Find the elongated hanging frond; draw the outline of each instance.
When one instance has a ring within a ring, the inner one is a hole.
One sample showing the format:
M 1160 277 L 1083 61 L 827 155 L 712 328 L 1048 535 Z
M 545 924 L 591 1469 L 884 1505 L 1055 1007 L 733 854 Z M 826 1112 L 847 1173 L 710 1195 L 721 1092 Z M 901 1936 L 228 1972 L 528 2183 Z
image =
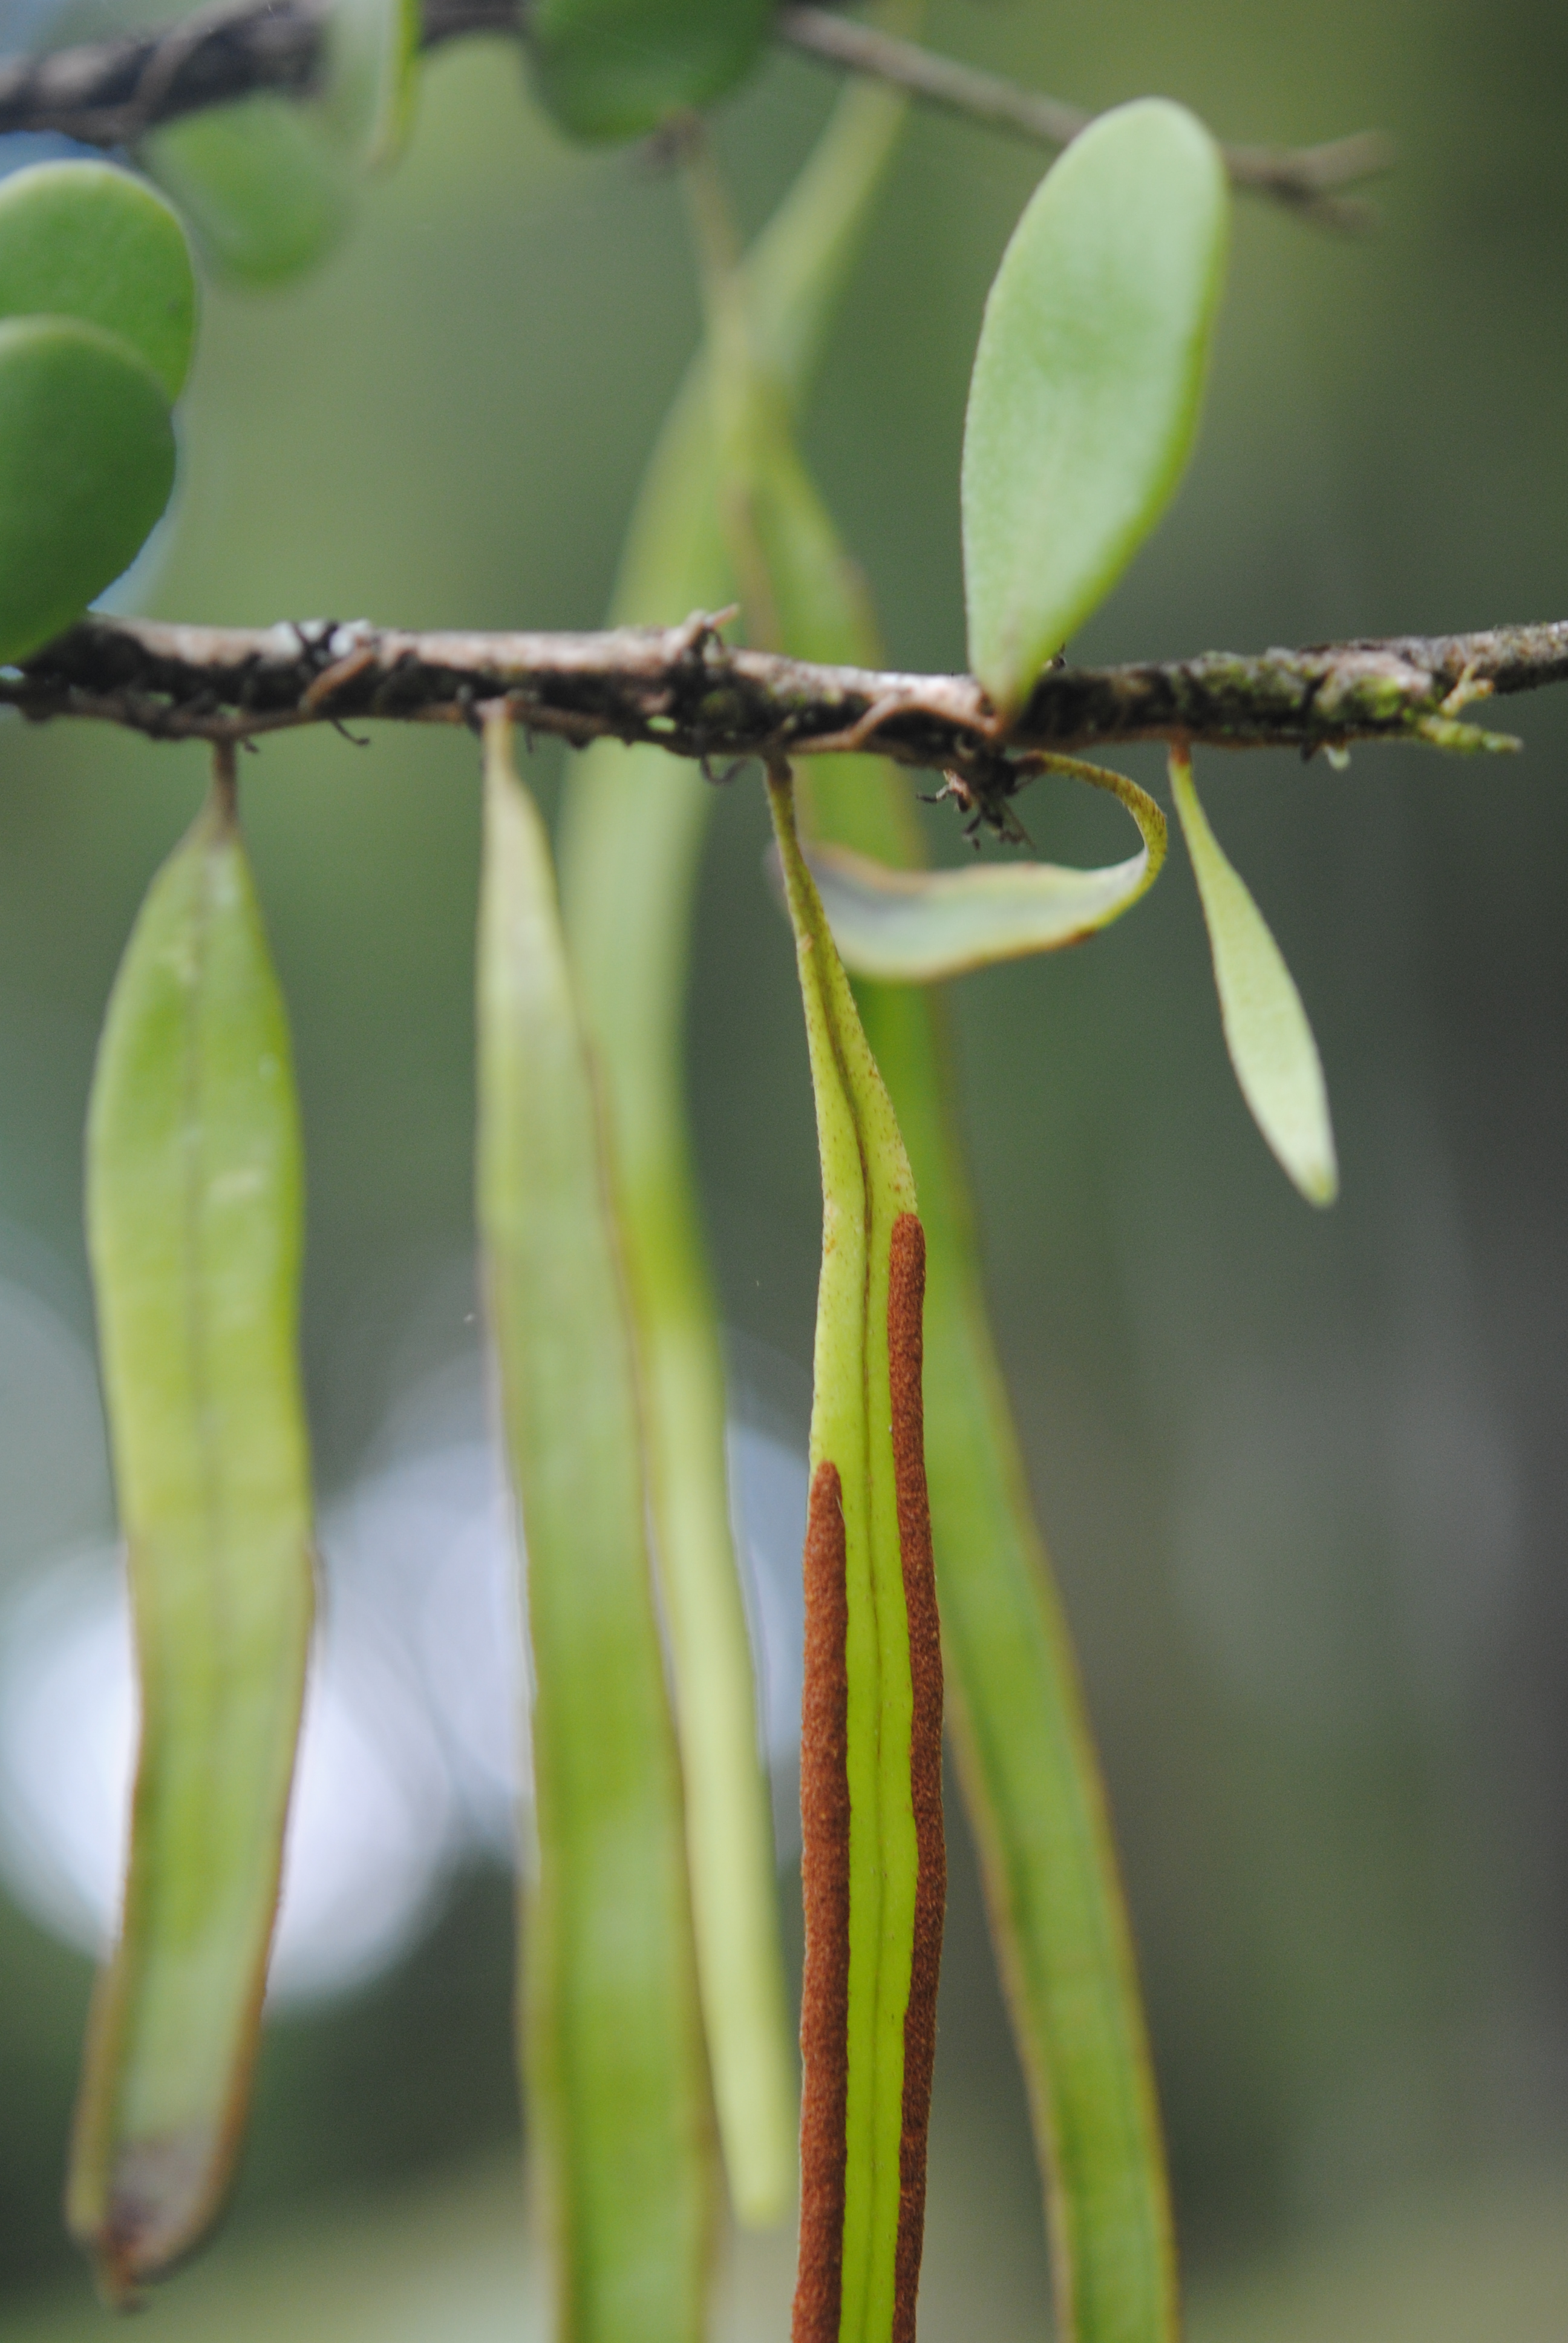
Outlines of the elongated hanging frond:
M 925 1247 L 907 1154 L 796 837 L 789 779 L 775 774 L 769 789 L 796 944 L 816 1105 L 823 1192 L 823 1244 L 816 1333 L 806 1574 L 806 1669 L 802 1724 L 802 1865 L 807 1934 L 803 2007 L 802 2209 L 794 2343 L 912 2343 L 923 2226 L 926 2153 L 945 1887 L 940 1785 L 942 1677 L 923 1453 L 921 1361 Z
M 697 1939 L 710 2066 L 731 2196 L 741 2219 L 763 2225 L 784 2217 L 796 2187 L 795 2070 L 779 1944 L 768 1790 L 759 1760 L 749 1646 L 729 1527 L 724 1441 L 725 1393 L 715 1306 L 700 1237 L 685 1116 L 681 1032 L 695 875 L 714 793 L 690 768 L 653 750 L 605 743 L 575 760 L 567 786 L 562 846 L 564 909 L 584 1013 L 604 1078 L 614 1177 L 641 1381 L 651 1512 L 673 1657 Z M 847 91 L 813 156 L 747 266 L 758 345 L 785 393 L 802 388 L 904 108 L 885 92 L 862 86 Z M 709 359 L 696 360 L 648 467 L 616 590 L 615 618 L 630 622 L 671 620 L 730 600 L 734 580 L 721 518 Z
M 216 2213 L 231 2173 L 248 2093 L 276 1901 L 313 1604 L 308 1470 L 297 1353 L 302 1179 L 287 1027 L 228 792 L 220 789 L 152 885 L 116 979 L 95 1076 L 88 1133 L 88 1224 L 116 1473 L 130 1572 L 141 1704 L 141 1732 L 120 1942 L 95 2000 L 67 2195 L 72 2229 L 94 2252 L 106 2291 L 122 2299 L 190 2248 Z
M 508 1455 L 526 1548 L 538 1877 L 526 1903 L 523 2031 L 531 2117 L 555 2244 L 561 2343 L 696 2343 L 701 2332 L 712 2194 L 709 2117 L 694 1960 L 678 1767 L 654 1603 L 633 1354 L 593 1083 L 570 985 L 546 837 L 535 806 L 512 772 L 505 717 L 487 725 L 484 873 L 478 955 L 478 1201 L 487 1304 Z

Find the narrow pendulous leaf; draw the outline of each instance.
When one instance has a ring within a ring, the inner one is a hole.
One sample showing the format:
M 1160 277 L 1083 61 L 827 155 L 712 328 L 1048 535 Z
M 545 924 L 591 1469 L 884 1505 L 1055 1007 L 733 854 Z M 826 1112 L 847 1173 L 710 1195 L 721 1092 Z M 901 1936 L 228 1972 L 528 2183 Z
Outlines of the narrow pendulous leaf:
M 231 803 L 220 790 L 154 882 L 117 975 L 95 1075 L 88 1132 L 88 1226 L 117 1490 L 128 1557 L 140 1686 L 141 1730 L 120 1940 L 95 2001 L 67 2193 L 71 2227 L 95 2255 L 106 2290 L 122 2300 L 189 2249 L 214 2217 L 231 2174 L 247 2097 L 276 1896 L 313 1603 L 307 1456 L 297 1351 L 302 1181 L 287 1027 Z
M 347 230 L 352 213 L 353 164 L 310 110 L 287 99 L 262 94 L 226 106 L 187 115 L 157 129 L 142 144 L 140 160 L 188 220 L 206 259 L 216 273 L 255 287 L 279 284 L 307 271 L 324 258 Z
M 709 2059 L 731 2195 L 741 2219 L 765 2225 L 787 2213 L 796 2186 L 795 2073 L 779 1944 L 768 1790 L 759 1760 L 747 1625 L 731 1543 L 724 1451 L 725 1389 L 714 1302 L 701 1242 L 685 1113 L 681 1038 L 693 889 L 714 792 L 690 768 L 653 750 L 599 744 L 575 761 L 567 781 L 562 845 L 563 890 L 575 971 L 605 1085 L 618 1212 L 642 1383 L 650 1503 L 674 1665 L 695 1920 Z M 842 280 L 904 109 L 888 92 L 863 85 L 847 91 L 821 143 L 747 266 L 759 348 L 784 391 L 797 395 L 814 363 L 832 296 Z M 678 399 L 647 473 L 616 591 L 616 621 L 663 623 L 727 602 L 734 591 L 721 521 L 708 362 L 698 359 Z
M 166 507 L 175 477 L 176 451 L 169 405 L 159 379 L 129 344 L 96 327 L 65 318 L 31 317 L 0 321 L 0 662 L 22 659 L 77 618 L 86 604 L 128 567 Z
M 512 770 L 506 720 L 487 726 L 484 872 L 478 952 L 478 1209 L 504 1428 L 526 1546 L 538 1875 L 526 1899 L 523 2033 L 531 2118 L 554 2238 L 562 2343 L 696 2343 L 701 2333 L 711 2207 L 711 2145 L 677 1756 L 650 1573 L 635 1366 L 594 1086 L 570 985 L 544 829 Z
M 626 139 L 646 135 L 675 116 L 710 104 L 740 79 L 755 62 L 766 39 L 771 0 L 536 0 L 527 27 L 542 101 L 573 136 L 586 139 Z
M 1071 770 L 1120 796 L 1137 822 L 1144 842 L 1139 854 L 1120 864 L 1088 870 L 1020 860 L 932 871 L 885 864 L 848 849 L 819 841 L 808 849 L 808 859 L 840 955 L 852 973 L 887 982 L 929 982 L 1009 959 L 1064 948 L 1111 923 L 1141 898 L 1159 874 L 1166 852 L 1166 824 L 1155 801 L 1121 775 L 1073 763 Z
M 989 297 L 970 386 L 963 452 L 962 520 L 970 667 L 1004 717 L 1017 714 L 1046 664 L 1110 589 L 1171 498 L 1193 438 L 1227 241 L 1228 199 L 1224 166 L 1211 137 L 1190 114 L 1165 100 L 1142 100 L 1103 116 L 1072 144 L 1050 171 L 1018 224 Z
M 921 1405 L 925 1246 L 907 1153 L 796 837 L 789 779 L 770 776 L 769 795 L 797 953 L 816 1106 L 823 1192 L 822 1258 L 817 1314 L 805 1572 L 806 1632 L 801 1754 L 802 1870 L 806 1933 L 801 2029 L 804 2061 L 799 2262 L 793 2328 L 795 2343 L 912 2343 L 923 2232 L 926 2150 L 946 1881 L 941 1806 L 942 1673 L 925 1474 Z
M 988 1322 L 978 1246 L 950 1098 L 940 1000 L 934 990 L 859 981 L 855 996 L 910 1152 L 928 1238 L 926 1447 L 952 1736 L 1032 2113 L 1050 2224 L 1057 2333 L 1062 2343 L 1175 2343 L 1180 2319 L 1168 2184 L 1135 1969 L 1098 1766 L 1066 1624 L 1030 1509 L 1027 1480 Z M 834 663 L 880 664 L 869 611 L 811 485 L 779 432 L 751 441 L 764 468 L 748 500 L 783 639 L 793 650 Z M 803 765 L 814 838 L 888 865 L 918 863 L 921 850 L 907 775 L 863 758 L 829 755 Z M 1073 768 L 1129 802 L 1145 833 L 1151 867 L 1164 849 L 1164 823 L 1151 801 L 1118 775 Z
M 1243 1097 L 1271 1150 L 1302 1195 L 1319 1207 L 1332 1203 L 1338 1192 L 1338 1169 L 1322 1062 L 1301 997 L 1276 943 L 1247 888 L 1220 848 L 1198 799 L 1188 754 L 1175 750 L 1170 759 L 1175 801 L 1204 910 L 1228 1051 Z
M 150 366 L 171 402 L 177 397 L 188 373 L 196 330 L 196 286 L 186 236 L 176 213 L 151 187 L 126 171 L 89 160 L 34 165 L 0 181 L 0 317 L 50 315 L 73 318 L 118 335 Z

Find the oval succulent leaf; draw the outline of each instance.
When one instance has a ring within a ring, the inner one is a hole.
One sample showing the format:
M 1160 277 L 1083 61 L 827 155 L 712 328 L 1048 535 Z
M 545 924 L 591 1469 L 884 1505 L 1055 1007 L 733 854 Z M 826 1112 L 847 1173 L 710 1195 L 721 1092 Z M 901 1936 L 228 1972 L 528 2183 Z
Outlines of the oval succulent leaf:
M 1004 717 L 1016 716 L 1050 659 L 1111 588 L 1170 500 L 1192 443 L 1227 243 L 1228 196 L 1224 167 L 1214 141 L 1192 116 L 1167 100 L 1143 100 L 1102 116 L 1064 152 L 1030 202 L 1007 248 L 988 300 L 972 374 L 962 455 L 962 521 L 970 668 Z
M 72 2229 L 94 2252 L 106 2292 L 122 2300 L 189 2249 L 216 2214 L 232 2171 L 248 2093 L 273 1922 L 313 1605 L 308 1463 L 297 1352 L 303 1179 L 286 1023 L 240 840 L 226 801 L 216 796 L 153 883 L 116 980 L 94 1080 L 87 1145 L 88 1227 L 117 1491 L 128 1559 L 140 1684 L 141 1734 L 120 1941 L 95 1997 L 67 2188 Z
M 351 215 L 352 167 L 310 109 L 266 94 L 178 119 L 154 132 L 140 150 L 146 168 L 190 221 L 202 254 L 216 272 L 246 285 L 265 286 L 285 282 L 307 271 L 326 256 L 347 229 Z
M 122 170 L 95 161 L 47 162 L 17 172 L 0 183 L 0 318 L 48 314 L 73 318 L 114 332 L 138 352 L 159 379 L 170 402 L 178 397 L 188 373 L 196 329 L 196 286 L 186 238 L 176 213 L 146 183 Z
M 531 2133 L 546 2167 L 564 2336 L 689 2343 L 701 2332 L 711 2185 L 709 2109 L 676 1746 L 651 1575 L 637 1383 L 596 1091 L 571 988 L 543 823 L 513 772 L 505 716 L 487 724 L 484 869 L 478 946 L 478 1212 L 503 1426 L 526 1547 L 538 1870 L 527 1901 L 522 2012 Z
M 1010 959 L 1065 948 L 1111 922 L 1149 890 L 1162 865 L 1166 850 L 1165 820 L 1154 800 L 1121 776 L 1082 768 L 1121 798 L 1137 821 L 1144 841 L 1139 853 L 1121 863 L 1088 870 L 1020 860 L 940 871 L 890 866 L 850 850 L 814 841 L 806 855 L 840 956 L 854 975 L 889 982 L 930 982 Z
M 167 504 L 175 476 L 176 450 L 168 398 L 154 372 L 127 343 L 96 327 L 57 317 L 31 317 L 0 322 L 0 662 L 21 659 L 69 625 L 131 562 Z
M 645 135 L 678 114 L 710 104 L 743 77 L 760 55 L 772 13 L 771 0 L 541 0 L 529 15 L 528 28 L 540 96 L 549 111 L 574 136 L 588 140 L 624 140 Z
M 1240 1088 L 1260 1130 L 1284 1170 L 1308 1202 L 1325 1207 L 1338 1192 L 1338 1170 L 1326 1089 L 1319 1053 L 1300 994 L 1273 938 L 1244 883 L 1218 844 L 1196 794 L 1189 756 L 1177 750 L 1171 760 L 1175 802 L 1199 888 L 1209 934 L 1226 1043 Z
M 926 2151 L 945 1893 L 940 1782 L 942 1674 L 924 1463 L 921 1385 L 925 1245 L 908 1157 L 798 843 L 789 779 L 772 777 L 769 793 L 795 939 L 816 1106 L 823 1192 L 823 1242 L 816 1332 L 805 1573 L 806 1647 L 801 1755 L 802 1875 L 807 1930 L 802 2007 L 801 2217 L 794 2343 L 912 2343 L 923 2227 Z

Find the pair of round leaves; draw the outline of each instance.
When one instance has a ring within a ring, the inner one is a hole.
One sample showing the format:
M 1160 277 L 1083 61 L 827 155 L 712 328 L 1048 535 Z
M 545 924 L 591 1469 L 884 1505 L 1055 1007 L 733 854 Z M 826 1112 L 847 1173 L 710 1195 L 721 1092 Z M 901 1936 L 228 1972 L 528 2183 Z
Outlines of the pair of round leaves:
M 1017 719 L 1045 667 L 1111 588 L 1171 500 L 1192 445 L 1225 259 L 1229 206 L 1224 163 L 1209 132 L 1180 106 L 1151 98 L 1108 112 L 1071 144 L 1043 180 L 1013 234 L 989 297 L 971 379 L 963 451 L 962 521 L 970 668 L 1006 721 Z
M 573 136 L 587 140 L 625 140 L 650 133 L 681 114 L 710 104 L 745 76 L 761 54 L 773 12 L 775 0 L 537 0 L 527 23 L 539 94 L 548 110 Z
M 176 455 L 171 409 L 187 374 L 195 335 L 196 287 L 184 232 L 169 206 L 139 181 L 108 166 L 84 162 L 39 165 L 0 181 L 0 661 L 22 659 L 62 630 L 128 566 L 163 512 L 174 483 Z

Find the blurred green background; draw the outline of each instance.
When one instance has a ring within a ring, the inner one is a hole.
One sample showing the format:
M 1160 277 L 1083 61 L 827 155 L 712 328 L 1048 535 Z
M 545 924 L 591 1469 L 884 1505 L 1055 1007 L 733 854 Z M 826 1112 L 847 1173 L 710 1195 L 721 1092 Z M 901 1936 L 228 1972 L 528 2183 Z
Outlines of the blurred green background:
M 1211 817 L 1278 933 L 1318 1030 L 1334 1106 L 1345 1192 L 1327 1217 L 1302 1206 L 1251 1129 L 1224 1061 L 1198 907 L 1180 859 L 1136 916 L 1074 954 L 965 980 L 953 999 L 1000 1341 L 1105 1752 L 1151 2007 L 1198 2343 L 1552 2342 L 1568 2333 L 1568 1452 L 1559 1329 L 1568 1296 L 1568 925 L 1563 914 L 1568 695 L 1500 710 L 1528 752 L 1481 764 L 1362 748 L 1346 773 L 1251 756 L 1199 760 Z M 1131 658 L 1561 616 L 1564 594 L 1568 17 L 1542 0 L 1044 5 L 936 0 L 930 41 L 1092 107 L 1160 90 L 1237 139 L 1300 142 L 1377 126 L 1399 145 L 1374 236 L 1347 242 L 1244 204 L 1201 451 L 1174 512 L 1073 654 Z M 678 190 L 646 155 L 571 153 L 538 117 L 507 47 L 473 42 L 429 64 L 410 156 L 366 194 L 354 234 L 305 285 L 266 297 L 209 288 L 174 519 L 141 570 L 138 608 L 203 621 L 366 616 L 408 626 L 591 626 L 602 613 L 636 478 L 697 330 Z M 245 811 L 295 1027 L 309 1151 L 308 1372 L 323 1492 L 351 1491 L 411 1393 L 472 1368 L 470 995 L 477 772 L 467 739 L 389 728 L 358 749 L 328 733 L 269 741 L 245 767 Z M 226 2233 L 150 2315 L 170 2338 L 496 2338 L 537 2330 L 510 2071 L 510 1889 L 498 1861 L 465 1856 L 426 1903 L 427 1933 L 375 1981 L 272 2021 L 245 2179 Z M 0 1565 L 14 1586 L 111 1523 L 95 1399 L 73 1345 L 88 1333 L 78 1139 L 98 1016 L 141 890 L 199 799 L 202 758 L 88 729 L 5 726 L 0 751 Z M 988 279 L 1043 158 L 994 133 L 928 116 L 913 121 L 834 338 L 808 450 L 876 593 L 894 664 L 962 666 L 956 480 L 967 369 Z M 814 1292 L 819 1202 L 789 941 L 763 881 L 761 792 L 749 774 L 723 794 L 706 875 L 693 995 L 691 1091 L 724 1313 L 798 1437 Z M 958 1845 L 944 1975 L 924 2332 L 929 2340 L 1046 2333 L 1045 2259 L 1026 2126 L 966 1846 Z M 0 2338 L 85 2338 L 103 2327 L 55 2210 L 89 1963 L 0 1903 Z M 719 122 L 745 217 L 762 218 L 825 116 L 833 76 L 781 56 Z M 1124 852 L 1113 809 L 1040 783 L 1021 808 L 1040 850 L 1067 860 Z M 789 2241 L 739 2247 L 726 2274 L 726 2333 L 785 2333 Z M 39 33 L 41 9 L 0 0 L 0 52 Z M 80 37 L 109 16 L 86 4 L 53 21 Z M 1157 757 L 1126 763 L 1162 793 Z

